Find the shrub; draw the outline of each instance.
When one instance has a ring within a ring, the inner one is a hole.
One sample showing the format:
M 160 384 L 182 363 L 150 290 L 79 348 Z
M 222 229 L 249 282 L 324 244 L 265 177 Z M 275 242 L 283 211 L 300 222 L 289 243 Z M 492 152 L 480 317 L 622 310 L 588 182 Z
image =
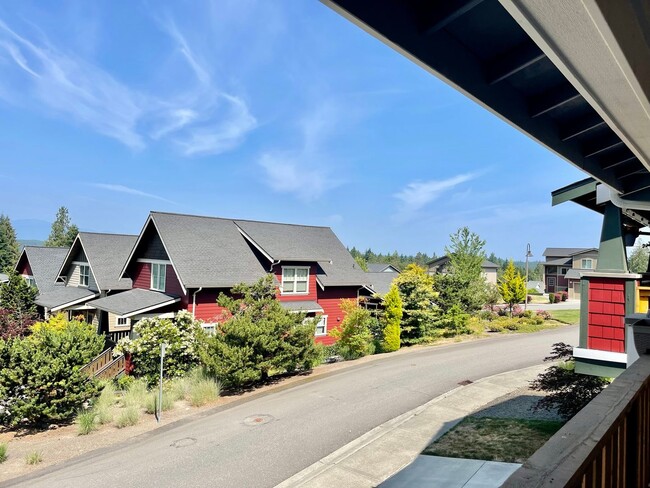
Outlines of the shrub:
M 126 407 L 131 407 L 141 408 L 145 407 L 148 391 L 146 380 L 140 379 L 133 382 L 125 393 L 122 398 L 122 404 Z
M 543 310 L 539 310 L 535 312 L 537 316 L 543 319 L 544 320 L 550 320 L 552 317 L 550 313 L 550 312 Z
M 565 302 L 568 298 L 568 292 L 566 291 L 562 291 L 561 294 L 561 301 Z
M 463 312 L 459 305 L 454 305 L 441 317 L 440 323 L 445 330 L 448 336 L 452 336 L 462 334 L 466 334 L 470 332 L 469 327 L 468 329 L 469 314 Z
M 485 286 L 485 303 L 488 305 L 493 306 L 497 304 L 502 299 L 501 294 L 497 285 L 490 283 Z
M 82 405 L 98 394 L 98 384 L 79 369 L 101 352 L 104 342 L 103 337 L 96 334 L 94 327 L 87 324 L 72 321 L 64 329 L 39 328 L 26 338 L 14 338 L 7 341 L 0 340 L 0 424 L 11 426 L 22 424 L 34 424 L 70 420 Z
M 189 401 L 192 406 L 201 406 L 216 400 L 220 395 L 221 389 L 219 383 L 214 379 L 207 377 L 198 377 L 191 382 L 189 392 Z
M 229 311 L 231 317 L 221 324 L 212 336 L 207 339 L 205 348 L 201 352 L 202 361 L 209 375 L 217 378 L 227 387 L 238 387 L 245 384 L 267 379 L 272 373 L 311 368 L 318 357 L 318 352 L 314 344 L 315 320 L 306 320 L 303 314 L 289 312 L 276 300 L 276 290 L 272 275 L 268 275 L 253 285 L 241 284 L 230 290 L 237 300 L 221 293 L 217 302 Z
M 397 351 L 400 347 L 400 335 L 401 331 L 400 326 L 403 312 L 402 307 L 402 301 L 399 294 L 399 291 L 396 285 L 392 285 L 389 291 L 384 298 L 384 305 L 385 311 L 383 317 L 383 326 L 381 348 L 383 352 Z
M 7 453 L 8 447 L 6 443 L 0 443 L 0 463 L 2 463 L 6 460 L 8 456 Z
M 159 391 L 154 389 L 148 393 L 148 394 L 145 398 L 145 409 L 148 414 L 153 414 L 157 412 L 157 408 L 159 399 Z M 172 394 L 168 392 L 163 391 L 162 404 L 162 411 L 166 411 L 171 410 L 174 406 L 174 398 Z
M 525 318 L 529 319 L 533 317 L 533 312 L 529 310 L 524 310 L 526 311 L 522 311 L 519 315 L 521 318 Z
M 76 423 L 78 427 L 78 431 L 79 435 L 87 435 L 93 431 L 97 430 L 97 416 L 96 412 L 92 409 L 88 409 L 79 411 L 76 418 Z
M 497 313 L 490 310 L 482 310 L 478 312 L 476 316 L 480 319 L 482 320 L 491 321 L 497 318 L 498 314 Z
M 33 451 L 29 453 L 28 453 L 25 458 L 26 464 L 30 465 L 34 465 L 38 464 L 43 461 L 42 454 L 40 451 Z
M 199 350 L 204 335 L 199 321 L 195 320 L 188 311 L 180 311 L 174 319 L 148 318 L 138 321 L 133 330 L 138 337 L 132 340 L 127 337 L 120 340 L 116 348 L 116 352 L 131 355 L 134 376 L 146 378 L 148 384 L 155 384 L 158 380 L 160 369 L 160 350 L 162 342 L 167 344 L 163 367 L 165 377 L 171 378 L 183 375 L 199 363 Z
M 506 329 L 505 328 L 499 321 L 493 321 L 486 325 L 486 330 L 489 332 L 502 332 Z
M 551 304 L 556 303 L 556 295 L 553 293 L 549 293 L 549 301 Z
M 135 406 L 128 406 L 121 410 L 116 421 L 116 428 L 123 428 L 128 426 L 132 426 L 137 424 L 140 418 L 140 410 Z
M 530 295 L 541 295 L 541 293 L 534 288 L 530 288 L 527 290 L 527 294 Z
M 354 359 L 373 353 L 373 339 L 369 329 L 369 324 L 371 320 L 370 312 L 366 309 L 362 308 L 353 300 L 347 300 L 345 299 L 341 301 L 341 308 L 345 315 L 343 320 L 339 329 L 334 329 L 330 331 L 330 335 L 338 340 L 337 347 L 340 353 L 347 359 Z
M 124 391 L 128 390 L 128 389 L 132 383 L 136 380 L 133 376 L 123 375 L 114 380 L 115 386 L 116 386 L 118 390 Z
M 515 268 L 513 260 L 510 260 L 503 274 L 499 280 L 499 290 L 504 300 L 510 306 L 511 314 L 514 305 L 523 301 L 526 297 L 526 285 L 524 279 L 519 271 Z
M 543 391 L 548 394 L 536 403 L 534 408 L 552 411 L 556 409 L 559 415 L 566 419 L 570 419 L 606 387 L 610 383 L 608 379 L 595 376 L 579 374 L 575 372 L 575 361 L 573 357 L 573 347 L 564 343 L 554 343 L 551 355 L 545 358 L 545 361 L 565 361 L 561 364 L 550 366 L 545 372 L 540 374 L 531 384 L 531 388 L 539 391 Z
M 522 307 L 521 306 L 517 304 L 518 305 L 513 305 L 511 309 L 511 316 L 516 317 L 518 317 L 522 315 L 524 311 Z

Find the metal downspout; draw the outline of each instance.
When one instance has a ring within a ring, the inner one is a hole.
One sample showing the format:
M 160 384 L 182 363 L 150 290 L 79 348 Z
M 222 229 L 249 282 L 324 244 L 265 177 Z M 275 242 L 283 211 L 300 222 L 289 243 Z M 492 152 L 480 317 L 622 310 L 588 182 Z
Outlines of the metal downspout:
M 203 287 L 199 287 L 193 294 L 193 305 L 192 314 L 193 318 L 195 318 L 196 302 L 196 295 L 201 291 Z

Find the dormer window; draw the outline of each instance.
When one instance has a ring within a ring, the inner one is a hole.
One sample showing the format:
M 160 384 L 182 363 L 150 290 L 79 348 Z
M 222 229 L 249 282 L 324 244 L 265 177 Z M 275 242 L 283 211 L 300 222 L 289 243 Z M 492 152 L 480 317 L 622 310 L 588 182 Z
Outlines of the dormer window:
M 164 292 L 166 283 L 166 264 L 162 263 L 151 263 L 151 289 Z
M 309 267 L 283 267 L 282 274 L 282 295 L 293 294 L 308 294 Z
M 79 265 L 79 285 L 83 287 L 89 287 L 90 268 L 88 265 Z

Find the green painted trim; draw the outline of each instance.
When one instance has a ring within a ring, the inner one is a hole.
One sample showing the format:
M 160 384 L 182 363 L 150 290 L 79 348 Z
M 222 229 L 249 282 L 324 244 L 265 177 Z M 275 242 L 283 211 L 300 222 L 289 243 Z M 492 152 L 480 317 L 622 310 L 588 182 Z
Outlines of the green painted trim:
M 575 358 L 575 372 L 579 374 L 583 374 L 610 378 L 614 378 L 621 374 L 626 368 L 625 364 L 581 358 Z
M 589 291 L 589 280 L 586 278 L 582 278 L 580 282 L 581 286 L 580 299 L 580 315 L 579 338 L 579 347 L 584 348 L 588 348 L 588 313 Z
M 592 178 L 587 178 L 587 179 L 577 182 L 552 192 L 552 206 L 555 206 L 565 202 L 570 201 L 596 191 L 597 182 Z
M 622 221 L 623 215 L 621 209 L 609 202 L 605 204 L 605 210 L 601 235 L 598 260 L 596 270 L 599 271 L 611 271 L 624 273 L 628 273 L 627 259 Z
M 636 312 L 636 280 L 627 280 L 625 283 L 625 314 L 627 315 L 632 314 Z

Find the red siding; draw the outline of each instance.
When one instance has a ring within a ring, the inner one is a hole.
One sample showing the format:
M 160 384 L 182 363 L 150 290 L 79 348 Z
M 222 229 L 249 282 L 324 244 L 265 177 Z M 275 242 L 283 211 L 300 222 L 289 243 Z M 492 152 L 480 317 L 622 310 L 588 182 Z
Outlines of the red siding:
M 319 287 L 317 292 L 318 296 L 317 300 L 319 304 L 324 310 L 323 314 L 328 316 L 328 322 L 327 324 L 328 332 L 336 328 L 340 328 L 341 323 L 344 317 L 344 314 L 340 306 L 341 299 L 356 299 L 357 295 L 358 287 L 329 287 L 323 290 Z M 316 337 L 316 342 L 328 345 L 335 343 L 335 339 L 329 336 Z
M 166 273 L 165 292 L 174 295 L 181 296 L 182 300 L 183 308 L 187 308 L 188 301 L 187 296 L 184 292 L 172 265 L 171 264 L 166 266 Z
M 166 270 L 166 275 L 165 292 L 174 295 L 181 296 L 182 308 L 187 308 L 187 295 L 184 294 L 180 283 L 171 265 L 167 265 Z M 151 263 L 147 263 L 137 262 L 135 268 L 135 273 L 133 279 L 133 288 L 150 289 L 151 285 Z
M 211 323 L 220 321 L 224 312 L 227 312 L 224 308 L 219 306 L 216 302 L 218 296 L 220 292 L 228 292 L 224 289 L 210 289 L 206 290 L 201 290 L 196 296 L 196 307 L 195 318 Z M 190 296 L 187 308 L 188 311 L 192 312 L 193 306 L 193 298 Z
M 309 266 L 308 289 L 308 294 L 284 295 L 280 294 L 278 289 L 278 300 L 282 302 L 291 301 L 317 301 L 317 291 L 318 285 L 316 281 L 316 264 L 309 265 L 304 263 L 283 263 L 275 266 L 273 271 L 279 284 L 282 284 L 282 266 L 298 266 L 302 267 Z
M 27 258 L 23 258 L 19 264 L 18 270 L 18 274 L 24 275 L 33 276 L 33 273 L 31 267 Z
M 625 331 L 624 327 L 625 305 L 625 280 L 606 278 L 591 278 L 589 282 L 588 325 L 588 348 L 613 352 L 625 352 Z
M 135 264 L 135 273 L 132 278 L 133 284 L 133 288 L 150 289 L 151 283 L 151 263 L 139 263 L 139 262 Z

